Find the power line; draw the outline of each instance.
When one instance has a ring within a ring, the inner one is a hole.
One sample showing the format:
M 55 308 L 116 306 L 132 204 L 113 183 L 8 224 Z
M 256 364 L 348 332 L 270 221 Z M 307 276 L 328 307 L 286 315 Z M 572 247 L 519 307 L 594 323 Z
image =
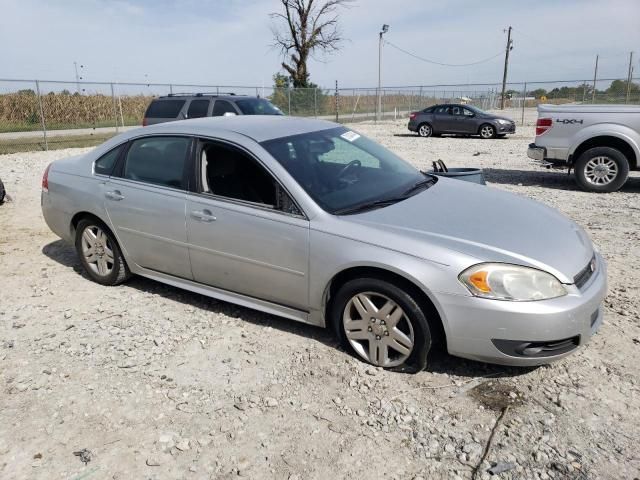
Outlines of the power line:
M 416 59 L 420 60 L 424 62 L 441 66 L 454 67 L 461 67 L 477 65 L 483 63 L 487 62 L 496 58 L 503 55 L 503 52 L 500 52 L 492 56 L 482 60 L 474 62 L 462 64 L 450 64 L 439 62 L 421 57 L 406 50 L 384 39 L 384 43 Z

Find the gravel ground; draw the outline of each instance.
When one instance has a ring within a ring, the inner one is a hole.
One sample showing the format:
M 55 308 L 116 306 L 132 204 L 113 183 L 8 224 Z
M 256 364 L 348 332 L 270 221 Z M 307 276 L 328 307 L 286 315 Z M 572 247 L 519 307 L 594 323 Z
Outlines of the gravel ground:
M 640 476 L 638 365 L 640 361 L 640 178 L 636 174 L 618 194 L 598 195 L 577 191 L 568 175 L 531 166 L 525 153 L 534 131 L 529 125 L 505 140 L 449 138 L 420 139 L 407 133 L 404 121 L 353 126 L 423 168 L 439 157 L 452 166 L 482 166 L 491 186 L 534 198 L 560 210 L 585 227 L 609 262 L 610 289 L 603 328 L 587 347 L 554 365 L 531 369 L 506 368 L 471 362 L 441 354 L 432 358 L 427 371 L 412 376 L 371 368 L 341 350 L 329 333 L 139 278 L 115 288 L 99 286 L 83 276 L 73 248 L 57 239 L 44 224 L 39 207 L 39 184 L 44 167 L 49 161 L 85 150 L 72 150 L 0 156 L 0 174 L 13 200 L 0 207 L 0 475 L 3 479 L 52 478 L 80 479 L 271 478 L 281 479 L 374 478 L 402 479 L 469 478 L 489 445 L 477 478 L 490 478 L 489 467 L 505 471 L 494 478 L 565 479 L 635 478 Z

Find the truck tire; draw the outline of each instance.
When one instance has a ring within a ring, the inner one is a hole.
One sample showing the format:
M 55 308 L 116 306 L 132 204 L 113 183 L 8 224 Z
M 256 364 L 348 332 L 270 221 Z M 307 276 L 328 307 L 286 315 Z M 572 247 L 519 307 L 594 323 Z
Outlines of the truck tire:
M 628 161 L 624 154 L 618 150 L 610 147 L 594 147 L 583 152 L 577 160 L 574 166 L 576 182 L 583 190 L 604 193 L 613 192 L 619 190 L 624 184 L 628 178 L 630 166 Z
M 3 184 L 1 180 L 0 181 L 0 203 L 1 205 L 4 201 L 6 194 L 6 192 Z

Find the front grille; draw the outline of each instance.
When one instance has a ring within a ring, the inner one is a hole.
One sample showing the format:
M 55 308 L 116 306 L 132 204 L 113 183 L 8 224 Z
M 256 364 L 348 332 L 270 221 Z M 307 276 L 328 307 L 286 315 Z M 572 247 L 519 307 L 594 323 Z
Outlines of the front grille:
M 580 289 L 586 284 L 595 272 L 596 263 L 595 258 L 595 254 L 585 268 L 580 271 L 574 278 L 574 282 L 577 288 Z
M 521 357 L 549 357 L 564 354 L 578 347 L 580 343 L 580 336 L 575 336 L 570 338 L 552 341 L 547 341 L 537 342 L 506 340 L 493 339 L 492 342 L 502 353 L 512 356 Z

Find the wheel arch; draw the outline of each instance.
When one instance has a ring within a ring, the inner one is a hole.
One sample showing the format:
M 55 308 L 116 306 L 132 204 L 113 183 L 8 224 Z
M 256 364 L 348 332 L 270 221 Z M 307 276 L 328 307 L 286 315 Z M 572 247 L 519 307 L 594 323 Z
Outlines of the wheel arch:
M 585 140 L 577 146 L 571 155 L 570 163 L 573 165 L 580 157 L 584 152 L 592 148 L 599 147 L 606 147 L 613 148 L 620 151 L 627 159 L 629 163 L 630 169 L 638 169 L 638 155 L 632 145 L 630 139 L 609 134 L 606 135 L 599 135 Z
M 113 232 L 109 224 L 102 219 L 97 215 L 91 212 L 87 211 L 80 211 L 73 215 L 71 219 L 70 226 L 70 234 L 72 239 L 75 239 L 76 232 L 77 226 L 80 221 L 85 218 L 90 218 L 94 219 L 98 221 L 107 227 L 113 235 Z
M 378 266 L 361 265 L 348 267 L 336 273 L 325 287 L 323 298 L 323 310 L 326 326 L 331 327 L 332 320 L 329 314 L 336 293 L 340 287 L 350 280 L 358 278 L 374 278 L 386 281 L 404 289 L 409 292 L 420 306 L 429 321 L 429 325 L 435 329 L 431 333 L 434 346 L 441 346 L 446 349 L 446 333 L 441 312 L 432 294 L 418 285 L 416 280 L 384 267 Z
M 486 125 L 491 126 L 494 130 L 494 136 L 497 132 L 497 128 L 495 124 L 493 124 L 491 120 L 487 119 L 486 119 L 482 122 L 481 122 L 477 129 L 477 130 L 476 134 L 480 135 L 480 132 L 483 126 L 484 127 Z

